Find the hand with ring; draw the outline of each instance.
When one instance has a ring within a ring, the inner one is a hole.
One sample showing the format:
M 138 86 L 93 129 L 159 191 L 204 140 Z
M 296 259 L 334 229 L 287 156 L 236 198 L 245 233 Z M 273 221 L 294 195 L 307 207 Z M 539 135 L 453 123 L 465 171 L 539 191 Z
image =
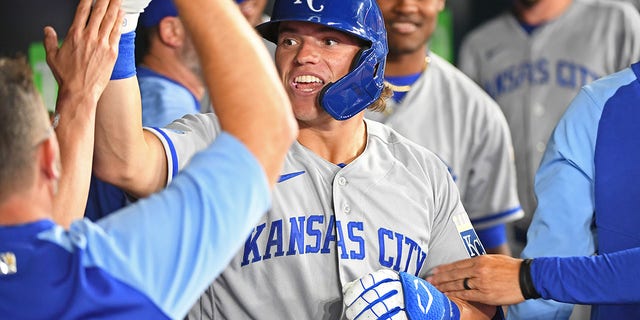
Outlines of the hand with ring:
M 506 305 L 518 303 L 524 301 L 519 282 L 519 273 L 522 259 L 517 259 L 504 255 L 482 255 L 476 257 L 459 261 L 449 264 L 439 266 L 434 269 L 431 276 L 426 279 L 439 290 L 445 293 L 450 297 L 492 305 Z
M 469 283 L 470 278 L 469 277 L 465 277 L 463 280 L 463 286 L 465 290 L 472 290 L 471 286 L 470 288 L 468 281 Z

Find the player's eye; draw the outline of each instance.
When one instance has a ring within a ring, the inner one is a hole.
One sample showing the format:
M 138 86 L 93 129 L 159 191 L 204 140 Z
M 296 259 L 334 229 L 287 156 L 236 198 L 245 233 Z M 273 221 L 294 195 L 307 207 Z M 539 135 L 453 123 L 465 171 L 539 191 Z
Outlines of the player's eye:
M 335 39 L 332 38 L 328 38 L 324 40 L 324 44 L 327 46 L 334 46 L 339 44 L 339 41 Z
M 297 44 L 298 43 L 295 39 L 291 38 L 282 38 L 280 42 L 280 45 L 285 46 L 293 46 Z

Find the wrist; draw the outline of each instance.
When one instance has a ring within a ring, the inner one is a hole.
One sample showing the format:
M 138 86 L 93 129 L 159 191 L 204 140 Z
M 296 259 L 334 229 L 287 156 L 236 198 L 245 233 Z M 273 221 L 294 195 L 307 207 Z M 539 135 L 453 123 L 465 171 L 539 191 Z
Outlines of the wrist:
M 91 94 L 80 91 L 74 91 L 66 90 L 63 89 L 59 91 L 55 111 L 52 124 L 55 130 L 60 122 L 66 122 L 77 117 L 88 118 L 95 114 L 98 99 Z
M 123 22 L 121 28 L 121 34 L 124 34 L 135 31 L 137 27 L 138 20 L 140 15 L 140 13 L 125 13 L 123 18 Z
M 519 281 L 520 289 L 522 294 L 525 299 L 537 299 L 541 297 L 540 293 L 535 288 L 531 274 L 531 265 L 534 259 L 525 259 L 521 262 L 519 276 Z
M 117 80 L 124 79 L 132 77 L 136 74 L 135 59 L 135 38 L 136 34 L 134 30 L 130 32 L 122 34 L 119 43 L 118 56 L 115 62 L 110 80 Z

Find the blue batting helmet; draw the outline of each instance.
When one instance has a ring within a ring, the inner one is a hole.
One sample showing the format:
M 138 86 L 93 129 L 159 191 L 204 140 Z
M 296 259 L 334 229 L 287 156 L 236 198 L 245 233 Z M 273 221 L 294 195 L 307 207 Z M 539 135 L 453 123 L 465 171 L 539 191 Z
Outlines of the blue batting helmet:
M 375 0 L 276 0 L 273 8 L 271 20 L 256 27 L 259 33 L 266 39 L 277 44 L 279 22 L 285 21 L 301 21 L 319 24 L 341 31 L 361 39 L 368 43 L 368 47 L 362 49 L 355 59 L 350 72 L 334 83 L 328 84 L 322 91 L 319 97 L 320 105 L 333 117 L 338 120 L 344 120 L 350 118 L 365 109 L 379 98 L 384 87 L 383 81 L 386 56 L 388 52 L 386 34 L 383 18 Z

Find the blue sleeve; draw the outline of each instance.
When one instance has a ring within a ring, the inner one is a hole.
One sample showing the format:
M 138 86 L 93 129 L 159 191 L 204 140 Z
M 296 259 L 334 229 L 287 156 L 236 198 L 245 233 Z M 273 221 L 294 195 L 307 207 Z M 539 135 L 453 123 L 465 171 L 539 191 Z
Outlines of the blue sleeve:
M 167 189 L 121 210 L 98 222 L 98 230 L 77 230 L 88 235 L 87 243 L 91 245 L 87 263 L 101 268 L 113 276 L 142 292 L 171 318 L 178 318 L 184 316 L 203 291 L 225 267 L 245 240 L 254 225 L 270 206 L 270 193 L 266 177 L 260 165 L 250 152 L 236 138 L 223 132 L 211 146 L 195 156 L 185 170 L 181 172 Z M 91 224 L 76 223 L 71 228 L 90 228 Z
M 500 224 L 484 229 L 476 230 L 476 232 L 481 241 L 483 245 L 487 250 L 498 247 L 506 243 L 507 241 L 505 224 Z
M 640 264 L 640 247 L 603 255 L 586 257 L 571 257 L 559 258 L 555 257 L 535 258 L 531 266 L 531 274 L 536 288 L 543 298 L 571 303 L 588 304 L 607 304 L 640 303 L 640 272 L 638 268 Z
M 110 214 L 115 211 L 124 207 L 128 204 L 127 194 L 121 189 L 113 185 L 99 179 L 92 175 L 91 178 L 89 192 L 86 206 L 84 216 L 94 222 Z
M 163 127 L 169 124 L 173 121 L 182 117 L 185 115 L 199 112 L 200 108 L 199 101 L 187 89 L 180 85 L 169 79 L 158 77 L 147 76 L 139 78 L 142 106 L 142 120 L 143 126 L 154 127 Z
M 593 161 L 598 122 L 601 114 L 602 106 L 595 103 L 586 90 L 582 89 L 568 108 L 552 134 L 540 167 L 535 178 L 535 191 L 539 202 L 527 234 L 527 244 L 522 253 L 523 258 L 546 256 L 589 256 L 595 252 L 595 241 L 592 229 L 594 206 L 593 186 L 594 168 Z M 507 315 L 509 319 L 568 319 L 572 311 L 573 305 L 541 300 L 529 300 L 520 304 L 510 307 Z

